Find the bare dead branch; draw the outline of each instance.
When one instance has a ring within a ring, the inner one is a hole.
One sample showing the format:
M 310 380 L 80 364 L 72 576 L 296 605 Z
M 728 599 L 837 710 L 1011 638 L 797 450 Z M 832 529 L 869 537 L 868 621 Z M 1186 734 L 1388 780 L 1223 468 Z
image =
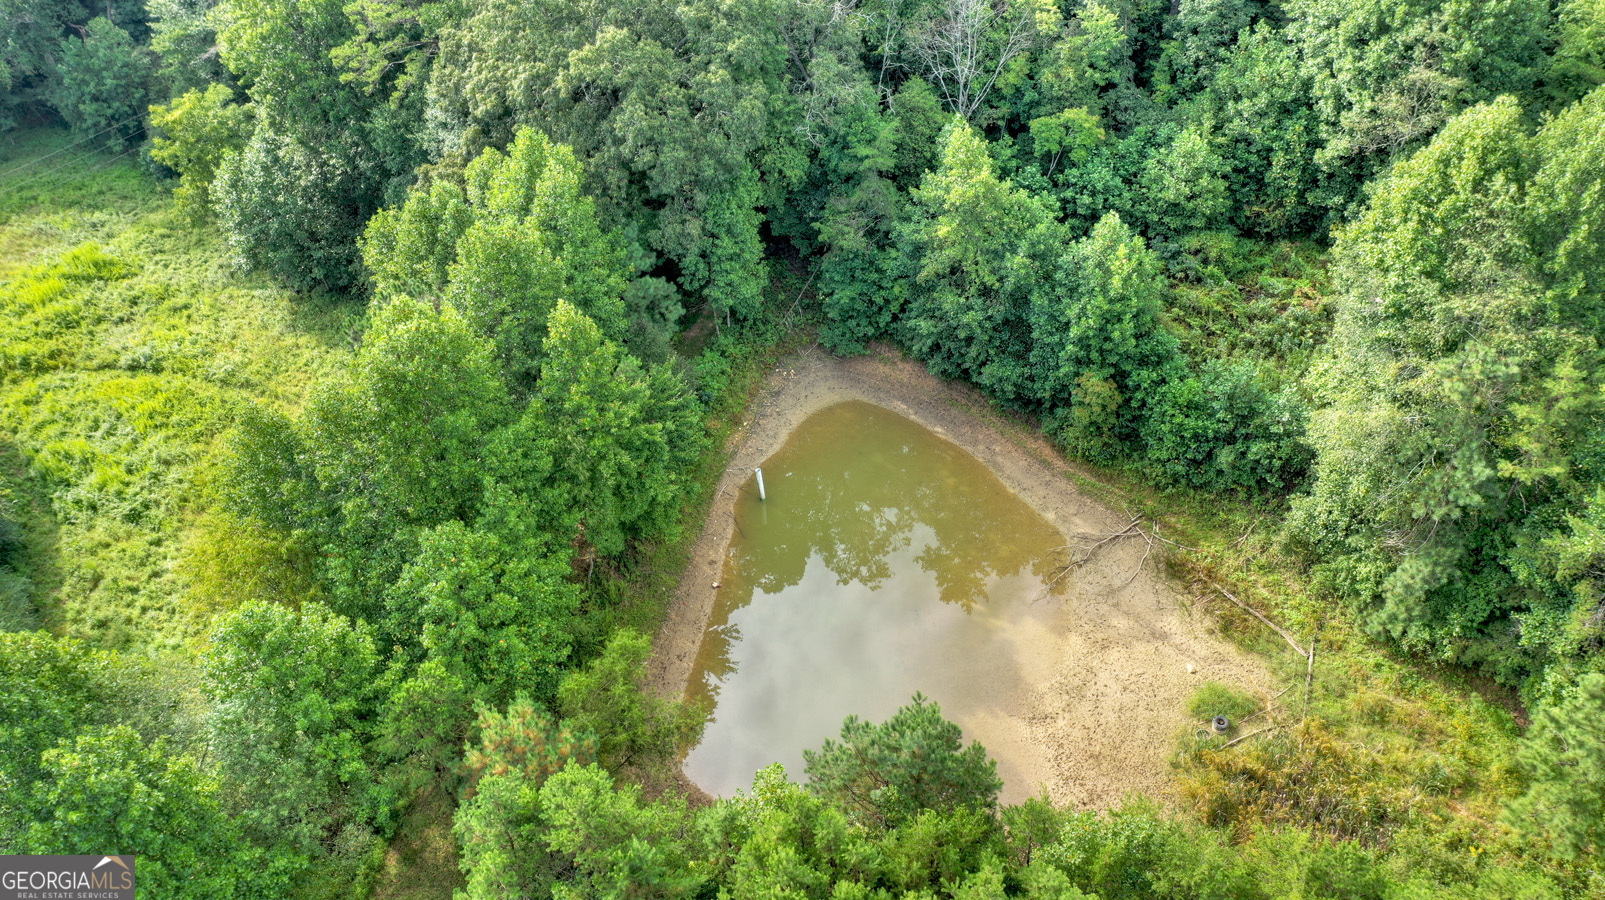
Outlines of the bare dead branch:
M 914 43 L 913 52 L 955 112 L 968 120 L 981 105 L 1010 61 L 1029 49 L 1036 40 L 1035 20 L 1028 5 L 1007 0 L 947 0 L 943 16 Z
M 1240 736 L 1228 742 L 1222 746 L 1222 749 L 1227 749 L 1251 737 L 1262 734 L 1285 727 L 1283 724 L 1276 724 Z
M 1311 654 L 1303 649 L 1291 635 L 1291 634 L 1214 582 L 1208 582 L 1220 593 L 1235 604 L 1252 615 L 1281 636 L 1299 655 L 1309 658 Z

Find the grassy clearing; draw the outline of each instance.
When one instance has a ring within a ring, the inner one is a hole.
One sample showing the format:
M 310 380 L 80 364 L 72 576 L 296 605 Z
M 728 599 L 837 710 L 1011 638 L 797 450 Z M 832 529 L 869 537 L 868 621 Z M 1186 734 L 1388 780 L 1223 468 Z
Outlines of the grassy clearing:
M 76 148 L 64 131 L 40 130 L 19 135 L 0 160 L 0 468 L 9 484 L 27 541 L 22 564 L 34 586 L 32 604 L 41 625 L 106 647 L 182 653 L 203 629 L 209 614 L 244 597 L 216 595 L 254 588 L 196 578 L 186 560 L 216 543 L 217 532 L 238 527 L 215 511 L 207 471 L 239 405 L 252 399 L 297 409 L 312 384 L 345 357 L 362 319 L 356 307 L 326 298 L 303 298 L 233 271 L 211 224 L 191 221 L 174 207 L 165 189 L 137 165 L 138 155 Z

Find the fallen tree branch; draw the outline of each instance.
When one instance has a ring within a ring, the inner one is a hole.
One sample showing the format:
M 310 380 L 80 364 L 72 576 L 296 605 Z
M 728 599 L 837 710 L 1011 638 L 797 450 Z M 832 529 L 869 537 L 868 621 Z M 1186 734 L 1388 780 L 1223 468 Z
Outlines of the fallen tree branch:
M 1099 533 L 1107 536 L 1083 550 L 1080 558 L 1072 560 L 1061 567 L 1045 584 L 1037 599 L 1047 596 L 1064 577 L 1090 560 L 1095 551 L 1105 544 L 1122 537 L 1137 535 L 1144 536 L 1138 523 L 1140 517 L 1134 516 L 1121 531 L 1108 533 Z M 1073 551 L 1078 548 L 1073 544 L 1068 544 L 1048 550 L 1049 554 L 1065 551 Z
M 809 287 L 817 274 L 817 268 L 814 272 L 810 273 L 809 277 L 800 291 L 784 318 L 787 328 L 790 325 L 791 317 L 796 311 L 802 297 Z
M 1293 637 L 1285 630 L 1214 582 L 1208 582 L 1220 593 L 1235 604 L 1252 615 L 1281 636 L 1300 656 L 1310 658 L 1311 654 L 1303 649 Z
M 1259 523 L 1261 518 L 1260 516 L 1256 516 L 1255 520 L 1251 524 L 1247 530 L 1237 539 L 1233 542 L 1233 546 L 1241 544 L 1251 535 Z
M 1103 545 L 1119 538 L 1141 533 L 1139 518 L 1134 516 L 1131 520 L 1121 531 L 1108 533 L 1108 536 L 1090 546 L 1084 551 L 1083 562 L 1090 558 L 1094 551 Z
M 1148 557 L 1151 553 L 1153 548 L 1153 540 L 1147 539 L 1147 549 L 1131 575 L 1118 589 L 1122 589 L 1132 583 L 1139 574 Z M 1142 531 L 1138 529 L 1139 535 Z M 1149 536 L 1144 535 L 1145 539 Z
M 1307 671 L 1304 695 L 1303 707 L 1301 719 L 1307 718 L 1313 674 L 1313 663 L 1315 652 L 1316 638 L 1312 635 L 1312 643 L 1308 656 Z
M 1250 737 L 1251 737 L 1284 727 L 1282 724 L 1277 724 L 1242 735 L 1228 742 L 1222 746 L 1222 749 L 1227 749 Z
M 1151 536 L 1156 539 L 1181 549 L 1193 552 L 1205 552 L 1197 548 L 1195 548 L 1183 545 L 1154 533 Z
M 1263 708 L 1256 712 L 1243 718 L 1238 724 L 1241 725 L 1255 718 L 1265 715 L 1269 715 L 1273 714 L 1276 708 L 1276 701 L 1290 690 L 1296 687 L 1296 683 L 1285 688 L 1269 698 L 1266 702 Z

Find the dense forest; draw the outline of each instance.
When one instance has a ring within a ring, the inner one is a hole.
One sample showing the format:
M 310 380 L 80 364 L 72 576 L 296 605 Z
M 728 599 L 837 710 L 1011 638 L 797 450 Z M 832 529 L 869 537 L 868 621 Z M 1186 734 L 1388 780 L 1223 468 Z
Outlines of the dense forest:
M 1605 4 L 1598 0 L 392 0 L 0 0 L 0 714 L 0 849 L 13 853 L 137 853 L 143 897 L 345 897 L 1558 898 L 1605 897 Z M 1238 749 L 1181 738 L 1175 803 L 1136 797 L 1110 812 L 999 805 L 996 766 L 922 697 L 882 724 L 851 720 L 796 773 L 766 769 L 745 796 L 697 806 L 667 786 L 704 713 L 644 688 L 651 639 L 754 386 L 777 353 L 813 340 L 840 355 L 891 345 L 1033 422 L 1088 473 L 1168 511 L 1217 577 L 1240 579 L 1275 616 L 1320 632 L 1335 659 L 1306 692 L 1297 724 Z

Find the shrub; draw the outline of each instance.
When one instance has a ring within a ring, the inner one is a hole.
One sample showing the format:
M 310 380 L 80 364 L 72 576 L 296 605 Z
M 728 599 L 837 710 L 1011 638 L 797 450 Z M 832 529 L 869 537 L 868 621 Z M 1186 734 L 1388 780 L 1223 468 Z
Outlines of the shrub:
M 610 638 L 601 656 L 582 670 L 574 671 L 565 676 L 558 690 L 558 706 L 576 730 L 597 735 L 597 759 L 613 772 L 632 767 L 655 773 L 672 764 L 683 750 L 697 743 L 704 724 L 704 711 L 697 706 L 660 699 L 646 687 L 645 662 L 651 651 L 649 638 L 633 630 L 621 629 Z
M 1304 441 L 1305 407 L 1287 390 L 1272 395 L 1260 384 L 1251 365 L 1210 362 L 1200 374 L 1174 380 L 1160 388 L 1150 402 L 1142 430 L 1148 462 L 1157 476 L 1172 483 L 1213 490 L 1282 493 L 1299 486 L 1306 474 L 1313 454 Z

